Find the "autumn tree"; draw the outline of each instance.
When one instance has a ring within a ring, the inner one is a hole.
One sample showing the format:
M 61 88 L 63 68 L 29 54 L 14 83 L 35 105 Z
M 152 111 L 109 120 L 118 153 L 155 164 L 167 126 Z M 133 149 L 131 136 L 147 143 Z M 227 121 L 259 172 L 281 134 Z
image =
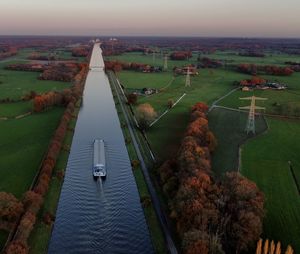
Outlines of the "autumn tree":
M 19 241 L 12 241 L 8 246 L 6 249 L 5 254 L 28 254 L 29 250 L 29 249 L 26 243 Z
M 182 244 L 183 252 L 188 254 L 199 253 L 214 253 L 218 254 L 231 253 L 240 253 L 245 250 L 246 251 L 256 243 L 262 231 L 262 220 L 264 213 L 263 207 L 264 199 L 263 195 L 254 183 L 236 173 L 229 173 L 221 180 L 216 180 L 213 176 L 211 168 L 211 154 L 214 150 L 217 144 L 216 140 L 213 134 L 209 129 L 207 114 L 208 106 L 203 103 L 196 103 L 191 110 L 191 117 L 179 150 L 175 160 L 167 160 L 158 170 L 163 191 L 168 200 L 171 213 L 171 218 L 175 220 L 177 231 L 182 240 Z
M 137 104 L 138 96 L 136 93 L 131 93 L 127 95 L 127 98 L 128 104 L 132 104 L 133 105 Z
M 150 104 L 146 103 L 138 106 L 136 112 L 137 119 L 139 123 L 140 128 L 143 129 L 147 129 L 152 121 L 156 118 L 157 114 L 154 109 Z
M 199 111 L 205 113 L 207 112 L 209 108 L 208 107 L 205 103 L 199 102 L 197 103 L 191 108 L 191 112 Z
M 17 199 L 15 198 L 13 194 L 8 193 L 4 192 L 0 192 L 0 221 L 6 223 L 14 223 L 19 217 L 23 211 L 23 206 L 21 202 Z
M 26 242 L 31 232 L 36 221 L 36 217 L 35 214 L 29 211 L 27 211 L 22 217 L 22 218 L 18 227 L 18 229 L 16 235 L 16 239 L 17 239 L 23 242 Z
M 32 191 L 28 191 L 24 194 L 23 199 L 24 208 L 28 211 L 30 211 L 36 214 L 39 210 L 43 202 L 43 200 L 42 196 Z
M 257 242 L 262 232 L 262 221 L 264 214 L 264 195 L 257 187 L 255 183 L 235 172 L 231 172 L 226 174 L 222 184 L 222 201 L 224 205 L 222 209 L 224 213 L 230 215 L 229 220 L 224 233 L 229 240 L 225 244 L 227 249 L 235 250 L 239 253 L 244 250 L 248 250 L 249 246 L 250 246 Z
M 174 105 L 174 100 L 173 99 L 169 99 L 167 102 L 167 105 L 170 110 Z

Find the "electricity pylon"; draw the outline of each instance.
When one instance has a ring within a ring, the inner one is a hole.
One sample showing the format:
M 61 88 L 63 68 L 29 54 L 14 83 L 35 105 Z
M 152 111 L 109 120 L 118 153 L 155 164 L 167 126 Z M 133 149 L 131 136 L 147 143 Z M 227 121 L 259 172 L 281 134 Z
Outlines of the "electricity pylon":
M 251 131 L 254 135 L 255 133 L 255 111 L 258 110 L 265 110 L 265 107 L 262 107 L 256 106 L 256 101 L 259 100 L 263 101 L 267 100 L 267 98 L 263 98 L 252 96 L 251 97 L 239 98 L 241 100 L 251 100 L 251 105 L 249 106 L 243 107 L 239 107 L 239 109 L 245 109 L 249 110 L 249 113 L 246 127 L 245 131 L 246 131 L 248 135 Z
M 166 54 L 164 57 L 164 70 L 167 70 L 168 68 L 168 57 Z
M 190 71 L 190 67 L 188 66 L 186 77 L 185 87 L 190 87 L 191 85 L 191 81 L 190 77 L 191 73 Z

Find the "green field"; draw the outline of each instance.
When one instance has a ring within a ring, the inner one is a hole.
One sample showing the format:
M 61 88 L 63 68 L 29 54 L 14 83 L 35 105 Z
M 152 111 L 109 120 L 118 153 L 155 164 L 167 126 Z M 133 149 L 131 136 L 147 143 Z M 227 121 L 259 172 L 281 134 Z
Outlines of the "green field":
M 299 235 L 300 229 L 300 200 L 298 192 L 288 164 L 288 160 L 292 162 L 298 182 L 300 182 L 300 161 L 299 157 L 300 145 L 300 121 L 285 121 L 268 118 L 269 129 L 268 133 L 248 142 L 243 148 L 242 157 L 242 173 L 249 178 L 257 183 L 260 189 L 265 193 L 266 199 L 266 208 L 267 212 L 264 222 L 264 236 L 277 241 L 282 241 L 284 245 L 291 244 L 297 254 L 300 250 L 300 239 Z
M 207 57 L 213 59 L 225 61 L 226 60 L 229 64 L 250 63 L 264 65 L 285 65 L 285 62 L 290 61 L 299 62 L 299 57 L 295 55 L 291 55 L 275 52 L 267 52 L 265 57 L 255 57 L 239 56 L 237 52 L 233 51 L 216 51 L 215 53 L 209 54 L 200 54 L 200 57 Z M 157 66 L 163 66 L 164 61 L 160 54 L 156 54 L 155 61 L 153 61 L 153 54 L 145 55 L 139 52 L 131 52 L 129 53 L 125 53 L 121 55 L 112 57 L 108 57 L 105 59 L 112 60 L 117 60 L 125 62 L 134 62 L 152 65 Z M 186 61 L 178 61 L 168 60 L 168 64 L 169 70 L 176 66 L 180 66 L 190 64 L 196 64 L 197 62 L 198 53 L 194 51 L 193 56 L 190 60 Z
M 32 111 L 33 105 L 32 107 L 32 102 L 28 101 L 24 101 L 26 102 L 8 103 L 0 103 L 0 118 L 2 117 L 6 117 L 10 118 L 27 113 L 31 111 Z
M 55 90 L 59 91 L 70 87 L 71 83 L 39 80 L 37 78 L 40 73 L 34 72 L 12 71 L 3 69 L 8 64 L 19 62 L 21 58 L 26 58 L 34 49 L 24 49 L 19 52 L 18 55 L 4 61 L 0 62 L 0 99 L 4 99 L 9 98 L 18 102 L 10 102 L 0 103 L 0 117 L 8 118 L 8 120 L 0 120 L 0 191 L 10 192 L 19 198 L 28 190 L 32 183 L 42 161 L 43 157 L 46 152 L 52 136 L 60 121 L 65 108 L 61 107 L 54 107 L 44 112 L 38 114 L 36 113 L 21 119 L 13 119 L 17 116 L 32 111 L 32 101 L 20 101 L 20 98 L 31 91 L 42 93 Z M 39 237 L 32 245 L 31 250 L 36 250 L 36 245 L 40 246 L 35 253 L 45 253 L 43 248 L 47 248 L 48 241 L 51 233 L 51 228 L 41 223 L 41 218 L 38 218 L 37 227 L 34 231 Z M 43 211 L 47 210 L 54 214 L 59 196 L 62 181 L 54 178 L 51 184 L 48 195 L 45 201 L 45 207 Z M 68 152 L 62 152 L 56 167 L 61 170 L 68 157 Z M 7 237 L 7 233 L 0 231 L 0 250 L 3 245 Z M 72 136 L 67 135 L 66 141 L 71 142 Z M 71 52 L 65 52 L 64 56 L 69 56 Z
M 153 60 L 153 56 L 152 54 L 144 55 L 143 53 L 137 52 L 132 52 L 128 53 L 125 53 L 121 55 L 112 57 L 106 57 L 107 60 L 118 60 L 118 61 L 131 63 L 133 62 L 138 63 L 147 64 L 155 66 L 163 66 L 164 64 L 164 60 L 161 56 L 160 54 L 156 54 L 155 60 Z M 168 67 L 171 71 L 174 67 L 178 66 L 177 67 L 190 64 L 196 64 L 197 62 L 197 55 L 193 54 L 195 55 L 190 59 L 188 60 L 180 61 L 168 60 Z
M 237 108 L 249 104 L 249 101 L 242 101 L 238 99 L 242 97 L 246 97 L 254 95 L 256 96 L 268 98 L 268 100 L 264 102 L 258 102 L 259 105 L 266 107 L 266 112 L 272 114 L 286 114 L 300 116 L 300 73 L 298 72 L 289 77 L 261 76 L 267 79 L 277 80 L 288 85 L 288 89 L 283 91 L 269 90 L 259 90 L 247 92 L 237 91 L 226 98 L 219 103 L 220 105 L 233 108 Z M 281 106 L 281 111 L 279 110 Z
M 119 79 L 123 82 L 121 83 L 127 87 L 125 88 L 133 88 L 137 89 L 148 88 L 153 88 L 160 89 L 167 86 L 172 79 L 174 77 L 169 72 L 159 73 L 145 73 L 129 71 L 123 71 L 118 74 Z
M 229 62 L 234 64 L 245 63 L 249 63 L 265 65 L 284 65 L 285 62 L 290 61 L 298 62 L 299 61 L 299 57 L 295 55 L 290 55 L 278 52 L 266 52 L 266 56 L 264 57 L 255 57 L 239 56 L 237 52 L 228 50 L 229 51 L 216 51 L 215 53 L 206 55 L 204 54 L 200 56 L 203 57 L 208 57 L 214 59 L 221 60 L 225 60 Z
M 1 141 L 0 148 L 0 191 L 12 192 L 16 197 L 20 198 L 25 191 L 29 188 L 41 162 L 43 156 L 46 151 L 51 138 L 59 122 L 64 109 L 65 108 L 53 108 L 55 109 L 39 114 L 35 114 L 22 119 L 3 121 L 0 122 L 0 137 Z
M 11 62 L 7 62 L 5 63 L 0 63 L 0 81 L 2 82 L 0 85 L 0 99 L 10 98 L 11 99 L 18 100 L 23 96 L 31 91 L 35 91 L 38 93 L 42 93 L 53 90 L 62 90 L 69 87 L 70 83 L 65 82 L 38 80 L 37 78 L 40 73 L 35 72 L 15 71 L 2 69 Z
M 251 137 L 246 135 L 245 129 L 247 121 L 247 114 L 228 110 L 219 108 L 215 108 L 208 114 L 209 120 L 209 126 L 212 131 L 216 137 L 218 145 L 212 156 L 212 165 L 213 171 L 218 177 L 224 174 L 229 171 L 238 171 L 239 161 L 239 147 L 244 143 Z M 262 133 L 267 130 L 267 126 L 265 120 L 260 116 L 256 116 L 256 135 Z
M 80 60 L 80 61 L 84 60 L 84 57 L 73 57 L 71 51 L 68 50 L 64 48 L 60 48 L 52 51 L 50 52 L 55 52 L 57 57 L 63 60 L 65 59 L 68 60 L 75 60 L 73 61 Z M 19 50 L 17 55 L 12 58 L 21 59 L 27 59 L 27 58 L 30 54 L 34 52 L 38 52 L 41 56 L 46 56 L 50 55 L 46 52 L 42 51 L 42 52 L 33 48 L 27 48 Z

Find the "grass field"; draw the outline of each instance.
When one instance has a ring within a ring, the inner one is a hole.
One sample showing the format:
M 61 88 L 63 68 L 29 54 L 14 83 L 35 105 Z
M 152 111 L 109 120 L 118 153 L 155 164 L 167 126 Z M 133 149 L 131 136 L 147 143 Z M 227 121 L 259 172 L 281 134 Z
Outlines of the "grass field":
M 8 120 L 0 120 L 0 191 L 10 192 L 20 199 L 24 192 L 28 190 L 39 168 L 39 166 L 47 149 L 52 136 L 57 127 L 65 108 L 61 107 L 55 107 L 45 112 L 31 115 L 21 119 L 10 119 L 21 114 L 27 113 L 32 110 L 32 102 L 19 101 L 11 103 L 0 103 L 0 117 L 6 117 L 11 118 Z M 18 62 L 18 59 L 26 58 L 33 50 L 31 49 L 23 49 L 17 55 L 0 63 L 0 99 L 20 100 L 22 96 L 32 91 L 42 93 L 54 90 L 58 91 L 70 87 L 71 83 L 63 82 L 37 80 L 39 73 L 31 72 L 13 71 L 5 70 L 4 67 L 9 64 Z M 60 184 L 58 180 L 54 179 L 51 183 L 51 187 L 46 202 L 46 209 L 55 209 L 60 192 Z M 38 235 L 41 236 L 35 243 L 41 246 L 46 246 L 51 233 L 51 229 L 38 231 Z M 2 247 L 7 237 L 7 233 L 0 231 L 0 248 Z M 58 167 L 62 166 L 64 160 L 67 160 L 68 155 L 66 152 L 61 157 L 58 163 Z M 38 251 L 34 253 L 46 253 L 43 251 Z M 70 143 L 73 137 L 68 137 Z M 37 225 L 38 229 L 41 227 L 41 223 Z
M 62 59 L 62 60 L 66 59 L 67 60 L 77 60 L 81 61 L 85 59 L 82 57 L 73 57 L 71 51 L 69 51 L 64 48 L 61 48 L 53 51 L 55 52 L 57 57 Z M 27 59 L 27 58 L 31 53 L 35 52 L 39 52 L 40 55 L 43 56 L 48 56 L 48 53 L 46 52 L 41 52 L 40 51 L 33 48 L 26 48 L 18 51 L 18 54 L 13 58 Z
M 208 57 L 213 59 L 224 60 L 230 61 L 235 64 L 240 63 L 249 63 L 265 65 L 274 65 L 272 64 L 280 65 L 284 65 L 285 62 L 290 61 L 298 62 L 299 61 L 299 57 L 295 55 L 296 56 L 281 53 L 277 52 L 267 52 L 265 57 L 255 57 L 239 56 L 237 52 L 233 51 L 216 51 L 215 53 L 206 55 L 201 55 L 201 57 Z
M 155 66 L 161 66 L 161 68 L 164 64 L 164 60 L 161 56 L 160 54 L 157 54 L 154 61 L 153 60 L 153 54 L 145 55 L 143 53 L 137 52 L 131 52 L 129 53 L 125 53 L 121 55 L 117 56 L 110 57 L 106 57 L 107 60 L 117 60 L 123 62 L 130 62 L 128 63 L 134 62 L 138 63 L 147 64 Z M 190 60 L 180 61 L 168 60 L 168 69 L 171 70 L 175 67 L 177 66 L 177 67 L 190 64 L 196 64 L 197 62 L 197 55 L 194 54 L 193 58 L 189 59 Z
M 284 245 L 291 244 L 294 248 L 296 253 L 300 253 L 300 199 L 291 172 L 289 168 L 288 161 L 292 162 L 298 181 L 300 181 L 300 161 L 299 157 L 300 145 L 300 121 L 285 121 L 268 118 L 269 129 L 268 133 L 248 142 L 243 148 L 242 157 L 242 173 L 249 178 L 257 183 L 260 189 L 265 193 L 266 199 L 266 208 L 267 212 L 264 222 L 264 235 L 270 239 L 283 241 Z
M 200 57 L 206 57 L 219 60 L 226 61 L 233 64 L 245 63 L 249 63 L 265 65 L 274 65 L 272 64 L 281 65 L 285 65 L 285 62 L 290 61 L 298 62 L 300 57 L 291 55 L 275 52 L 270 52 L 266 53 L 266 57 L 255 57 L 239 56 L 237 52 L 233 51 L 217 51 L 212 54 L 201 54 Z M 112 57 L 107 57 L 107 59 L 111 59 L 115 60 L 116 59 L 120 61 L 129 62 L 134 62 L 141 63 L 158 66 L 163 66 L 164 61 L 160 54 L 156 54 L 155 61 L 153 61 L 153 54 L 145 55 L 139 52 L 131 52 L 129 53 L 125 53 L 121 55 Z M 181 66 L 189 64 L 196 64 L 197 60 L 198 54 L 194 52 L 193 56 L 190 60 L 186 61 L 178 61 L 168 60 L 168 64 L 169 70 L 176 66 Z
M 288 89 L 283 91 L 269 90 L 257 90 L 249 92 L 237 91 L 232 94 L 223 100 L 218 104 L 228 107 L 235 108 L 249 104 L 249 101 L 242 101 L 238 99 L 241 97 L 246 97 L 254 95 L 256 96 L 268 98 L 268 100 L 264 102 L 258 102 L 258 105 L 266 107 L 266 112 L 272 114 L 285 113 L 289 113 L 295 115 L 300 115 L 300 73 L 294 73 L 291 77 L 261 76 L 265 78 L 271 80 L 275 80 L 275 79 L 288 85 Z M 282 106 L 282 112 L 280 112 L 278 108 L 275 104 Z
M 216 108 L 209 113 L 209 126 L 212 131 L 216 137 L 218 145 L 212 156 L 212 164 L 213 172 L 219 177 L 225 173 L 229 171 L 237 171 L 239 162 L 238 156 L 239 150 L 239 146 L 247 141 L 249 138 L 246 133 L 245 130 L 248 115 L 244 113 L 241 113 L 224 109 Z M 266 130 L 267 126 L 265 120 L 261 117 L 256 117 L 256 134 L 258 135 Z
M 13 117 L 30 112 L 31 110 L 32 112 L 33 105 L 32 107 L 32 102 L 28 101 L 24 101 L 26 102 L 8 103 L 0 103 L 0 117 L 9 117 L 7 118 Z
M 0 191 L 12 192 L 16 197 L 20 198 L 23 193 L 28 189 L 37 171 L 43 155 L 46 151 L 51 138 L 59 122 L 64 109 L 65 108 L 55 108 L 47 112 L 26 117 L 22 119 L 16 120 L 1 121 L 0 124 L 0 169 Z
M 51 81 L 38 80 L 37 78 L 40 73 L 35 72 L 15 71 L 2 69 L 10 62 L 7 63 L 0 63 L 0 81 L 2 82 L 0 85 L 0 99 L 10 98 L 15 100 L 20 99 L 23 95 L 27 94 L 32 90 L 38 93 L 42 93 L 47 91 L 56 90 L 62 90 L 69 87 L 70 83 L 65 82 Z
M 153 88 L 160 89 L 168 85 L 168 84 L 172 79 L 173 78 L 172 74 L 168 72 L 160 73 L 145 73 L 129 71 L 123 71 L 118 74 L 119 79 L 123 82 L 121 83 L 127 87 L 125 88 L 130 88 L 141 89 L 146 87 L 147 88 Z

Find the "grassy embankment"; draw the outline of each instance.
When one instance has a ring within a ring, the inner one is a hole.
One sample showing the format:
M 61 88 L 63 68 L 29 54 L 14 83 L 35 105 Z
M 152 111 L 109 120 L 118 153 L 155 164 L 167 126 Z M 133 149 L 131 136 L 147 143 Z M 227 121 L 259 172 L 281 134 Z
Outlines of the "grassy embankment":
M 10 192 L 20 199 L 22 195 L 30 186 L 41 162 L 42 158 L 48 147 L 51 138 L 57 126 L 64 111 L 64 108 L 55 107 L 45 112 L 38 114 L 34 114 L 21 119 L 14 119 L 15 116 L 26 113 L 32 110 L 32 106 L 31 102 L 18 101 L 24 95 L 28 93 L 32 90 L 41 93 L 53 90 L 62 90 L 70 86 L 70 83 L 66 83 L 53 81 L 45 81 L 37 80 L 39 73 L 5 70 L 4 67 L 12 62 L 9 61 L 0 63 L 0 99 L 6 99 L 6 97 L 17 102 L 0 103 L 0 117 L 9 118 L 9 120 L 0 120 L 0 137 L 1 141 L 0 148 L 0 191 Z M 7 238 L 7 232 L 0 231 L 0 250 Z
M 162 232 L 160 226 L 159 222 L 152 204 L 143 207 L 144 212 L 147 223 L 150 233 L 153 246 L 156 252 L 162 254 L 167 253 L 165 246 L 164 237 Z M 131 136 L 129 131 L 127 127 L 125 118 L 118 100 L 117 93 L 114 86 L 111 84 L 112 91 L 114 98 L 118 114 L 124 137 L 126 141 L 126 145 L 129 156 L 132 161 L 138 159 L 134 146 L 131 142 Z M 140 166 L 139 166 L 135 168 L 134 167 L 133 172 L 139 192 L 140 198 L 145 198 L 150 197 L 150 195 Z

